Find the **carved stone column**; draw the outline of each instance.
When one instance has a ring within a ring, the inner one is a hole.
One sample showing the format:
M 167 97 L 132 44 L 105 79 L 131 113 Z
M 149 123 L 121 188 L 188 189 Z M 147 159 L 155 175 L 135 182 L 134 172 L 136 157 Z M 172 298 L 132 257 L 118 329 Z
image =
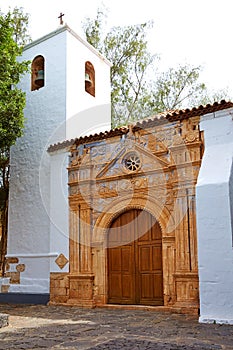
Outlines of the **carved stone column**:
M 92 228 L 91 223 L 91 209 L 89 205 L 78 196 L 73 196 L 70 200 L 70 264 L 69 285 L 69 295 L 68 304 L 73 304 L 83 306 L 94 306 L 93 295 L 93 287 L 94 277 L 92 271 L 91 239 Z

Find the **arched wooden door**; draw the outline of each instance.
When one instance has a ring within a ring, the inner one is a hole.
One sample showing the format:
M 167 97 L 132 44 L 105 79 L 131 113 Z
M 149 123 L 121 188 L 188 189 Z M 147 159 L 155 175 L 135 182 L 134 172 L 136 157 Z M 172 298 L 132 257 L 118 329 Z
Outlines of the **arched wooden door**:
M 163 305 L 163 284 L 162 261 L 162 235 L 160 225 L 152 215 L 145 211 L 133 209 L 123 213 L 113 221 L 108 233 L 108 302 L 116 304 L 130 304 L 153 305 Z

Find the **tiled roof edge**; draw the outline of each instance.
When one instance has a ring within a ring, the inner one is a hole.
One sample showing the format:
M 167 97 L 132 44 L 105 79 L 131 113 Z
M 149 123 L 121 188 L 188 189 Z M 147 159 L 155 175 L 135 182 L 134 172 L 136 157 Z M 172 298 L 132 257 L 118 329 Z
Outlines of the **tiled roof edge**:
M 221 100 L 223 101 L 213 103 L 212 105 L 208 104 L 205 106 L 193 107 L 195 108 L 183 110 L 170 114 L 167 115 L 167 119 L 170 121 L 186 119 L 197 116 L 201 116 L 207 114 L 216 112 L 220 110 L 228 109 L 233 107 L 233 102 L 229 101 Z
M 83 144 L 92 141 L 92 142 L 108 138 L 119 135 L 127 134 L 129 130 L 130 129 L 126 127 L 122 127 L 120 128 L 112 129 L 109 131 L 98 133 L 92 135 L 81 137 L 75 139 L 69 140 L 67 140 L 63 142 L 55 144 L 49 146 L 48 151 L 48 152 L 52 152 L 72 146 L 74 143 L 79 144 Z
M 65 141 L 50 145 L 47 150 L 49 152 L 53 152 L 64 149 L 68 148 L 74 144 L 76 140 L 74 139 L 70 139 L 72 140 L 65 140 Z
M 159 114 L 152 117 L 148 119 L 139 121 L 132 125 L 132 130 L 135 131 L 138 129 L 147 128 L 154 126 L 163 124 L 167 122 L 167 121 L 172 122 L 192 118 L 190 117 L 200 116 L 211 113 L 226 109 L 233 108 L 233 102 L 229 101 L 221 100 L 223 101 L 213 103 L 212 105 L 208 104 L 205 106 L 200 105 L 199 107 L 195 107 L 191 109 L 180 110 L 165 112 Z M 48 152 L 52 152 L 69 147 L 73 144 L 83 144 L 88 142 L 92 142 L 108 138 L 119 135 L 127 134 L 131 128 L 129 126 L 125 126 L 96 134 L 77 138 L 72 140 L 67 140 L 63 142 L 52 145 L 48 148 Z

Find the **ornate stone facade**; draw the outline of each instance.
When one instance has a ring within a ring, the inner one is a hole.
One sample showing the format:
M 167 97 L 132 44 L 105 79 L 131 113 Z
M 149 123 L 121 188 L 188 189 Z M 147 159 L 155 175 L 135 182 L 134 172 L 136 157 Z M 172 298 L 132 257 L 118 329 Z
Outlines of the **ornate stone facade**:
M 138 125 L 113 133 L 111 137 L 90 138 L 85 142 L 79 139 L 72 145 L 70 163 L 68 168 L 69 176 L 70 236 L 70 272 L 66 274 L 51 274 L 51 303 L 63 303 L 87 306 L 100 306 L 108 303 L 108 232 L 114 220 L 122 213 L 132 209 L 138 209 L 149 212 L 159 223 L 162 233 L 163 306 L 173 309 L 183 309 L 188 308 L 197 311 L 199 304 L 195 196 L 195 187 L 203 153 L 203 145 L 202 136 L 199 130 L 199 117 L 196 116 L 170 123 L 167 119 L 162 118 L 144 128 Z M 60 284 L 65 285 L 61 299 L 59 296 Z M 54 288 L 55 283 L 59 283 L 58 289 Z

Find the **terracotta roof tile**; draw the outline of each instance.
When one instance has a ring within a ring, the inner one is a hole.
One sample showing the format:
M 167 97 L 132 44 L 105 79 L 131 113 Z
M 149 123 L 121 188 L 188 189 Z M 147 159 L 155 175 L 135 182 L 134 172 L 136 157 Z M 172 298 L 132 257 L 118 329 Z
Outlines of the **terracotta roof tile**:
M 165 123 L 170 122 L 187 119 L 192 117 L 204 115 L 209 113 L 213 113 L 223 109 L 233 108 L 233 103 L 229 101 L 222 100 L 221 102 L 216 102 L 212 104 L 208 104 L 204 106 L 195 107 L 191 109 L 176 110 L 170 111 L 166 111 L 142 120 L 135 123 L 131 125 L 132 130 L 135 131 L 138 129 L 147 128 L 158 125 L 161 125 Z M 118 128 L 96 134 L 82 137 L 75 139 L 69 140 L 49 146 L 48 151 L 53 152 L 60 149 L 69 148 L 72 144 L 76 143 L 77 145 L 100 140 L 113 137 L 114 136 L 126 134 L 129 132 L 130 127 L 128 126 Z

